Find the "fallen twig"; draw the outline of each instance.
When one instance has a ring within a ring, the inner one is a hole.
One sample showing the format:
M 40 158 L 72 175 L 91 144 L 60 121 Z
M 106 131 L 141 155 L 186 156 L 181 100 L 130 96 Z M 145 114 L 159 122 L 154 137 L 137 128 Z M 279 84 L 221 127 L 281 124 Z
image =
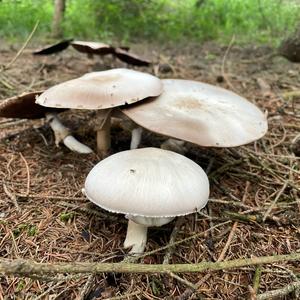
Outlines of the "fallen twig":
M 281 189 L 276 196 L 274 200 L 271 204 L 266 212 L 263 217 L 263 222 L 264 222 L 277 202 L 281 195 L 282 195 L 288 184 L 287 180 L 282 187 Z
M 254 277 L 253 280 L 253 290 L 255 294 L 256 298 L 257 296 L 257 294 L 259 290 L 260 281 L 261 279 L 262 267 L 260 266 L 258 266 L 255 271 Z
M 178 219 L 177 219 L 170 237 L 169 244 L 172 245 L 173 245 L 176 239 L 178 231 L 179 231 L 181 226 L 182 226 L 184 219 L 184 217 L 178 217 Z M 174 246 L 170 246 L 167 250 L 164 257 L 163 262 L 163 264 L 169 264 L 169 262 L 173 253 L 175 249 L 175 247 Z
M 170 272 L 179 273 L 190 273 L 222 270 L 247 266 L 266 264 L 279 262 L 300 260 L 300 252 L 296 252 L 290 254 L 269 256 L 255 257 L 243 259 L 237 259 L 220 262 L 203 262 L 196 264 L 141 264 L 119 263 L 106 263 L 84 262 L 58 263 L 40 263 L 29 260 L 18 259 L 12 260 L 0 259 L 0 273 L 5 275 L 26 276 L 33 274 L 37 275 L 54 274 L 65 274 L 63 273 L 76 274 L 80 273 L 85 274 L 98 274 L 107 272 L 124 273 L 157 273 L 161 274 Z
M 290 284 L 281 289 L 274 290 L 266 292 L 257 296 L 257 300 L 263 300 L 267 299 L 269 300 L 274 298 L 281 297 L 287 295 L 292 292 L 297 290 L 300 289 L 300 282 L 294 282 Z
M 296 91 L 291 91 L 283 93 L 282 96 L 285 100 L 290 100 L 296 97 L 300 97 L 300 90 L 294 90 Z
M 6 195 L 9 197 L 16 208 L 16 209 L 19 213 L 21 210 L 17 201 L 17 199 L 16 195 L 10 192 L 7 187 L 5 183 L 3 183 L 3 189 Z
M 236 91 L 236 90 L 230 81 L 225 71 L 225 65 L 227 57 L 233 45 L 235 40 L 235 36 L 233 35 L 231 40 L 227 48 L 222 60 L 221 72 L 224 79 L 230 88 L 234 91 Z
M 30 172 L 28 164 L 25 158 L 21 152 L 20 151 L 20 156 L 24 163 L 26 168 L 27 178 L 27 184 L 25 196 L 26 195 L 27 197 L 30 193 Z
M 23 45 L 12 60 L 5 66 L 4 67 L 2 70 L 3 71 L 9 69 L 11 66 L 18 58 L 22 53 L 26 47 L 33 36 L 39 24 L 39 21 L 37 21 L 32 31 L 31 32 Z

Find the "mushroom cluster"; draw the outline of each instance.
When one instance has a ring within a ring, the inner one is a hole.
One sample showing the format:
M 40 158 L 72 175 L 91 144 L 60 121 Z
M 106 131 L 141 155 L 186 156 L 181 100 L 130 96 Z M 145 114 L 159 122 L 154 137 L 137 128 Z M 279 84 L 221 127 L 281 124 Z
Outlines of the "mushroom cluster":
M 47 90 L 37 98 L 36 103 L 40 105 L 52 108 L 87 109 L 98 110 L 98 119 L 95 128 L 97 132 L 97 149 L 99 154 L 104 157 L 108 154 L 110 147 L 110 123 L 111 115 L 116 108 L 128 104 L 136 103 L 149 97 L 154 97 L 162 94 L 162 82 L 154 76 L 145 73 L 127 69 L 112 69 L 112 70 L 88 73 L 81 77 L 57 85 Z
M 242 97 L 232 92 L 219 87 L 196 81 L 173 79 L 160 80 L 153 75 L 126 69 L 114 69 L 106 71 L 89 73 L 79 78 L 62 83 L 47 90 L 38 97 L 35 103 L 52 108 L 90 109 L 98 110 L 97 141 L 97 148 L 100 155 L 104 158 L 109 153 L 110 145 L 110 118 L 112 113 L 120 111 L 130 119 L 142 127 L 154 132 L 202 146 L 223 147 L 234 147 L 252 142 L 262 137 L 267 132 L 267 124 L 266 115 L 260 111 L 257 107 Z M 132 138 L 131 149 L 138 147 L 141 137 L 141 128 L 135 128 L 132 132 Z M 117 106 L 121 110 L 116 110 Z
M 204 83 L 190 80 L 168 79 L 161 80 L 153 75 L 128 69 L 113 69 L 106 71 L 89 73 L 77 78 L 57 85 L 41 93 L 37 93 L 36 105 L 35 109 L 42 111 L 38 114 L 51 119 L 52 124 L 57 124 L 54 112 L 63 109 L 86 109 L 97 110 L 97 117 L 95 129 L 97 133 L 97 149 L 102 158 L 108 156 L 110 149 L 110 119 L 116 114 L 131 120 L 135 125 L 132 134 L 131 149 L 109 156 L 98 163 L 87 176 L 84 191 L 86 197 L 102 208 L 112 212 L 125 214 L 129 221 L 124 247 L 131 248 L 131 253 L 140 253 L 144 251 L 147 238 L 147 228 L 151 226 L 160 226 L 170 222 L 176 217 L 196 212 L 206 205 L 209 195 L 209 184 L 207 176 L 200 166 L 184 156 L 170 151 L 154 148 L 135 149 L 140 143 L 142 128 L 180 140 L 174 144 L 179 147 L 184 141 L 207 147 L 234 147 L 252 142 L 262 137 L 267 131 L 267 117 L 257 107 L 242 97 L 230 91 Z M 53 129 L 60 126 L 52 126 Z M 30 102 L 32 106 L 32 96 Z

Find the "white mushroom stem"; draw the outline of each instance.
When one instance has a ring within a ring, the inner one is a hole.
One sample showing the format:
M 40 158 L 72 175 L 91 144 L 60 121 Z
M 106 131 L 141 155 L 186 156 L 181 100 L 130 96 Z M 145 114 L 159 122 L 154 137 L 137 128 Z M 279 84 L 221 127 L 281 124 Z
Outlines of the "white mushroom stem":
M 146 245 L 147 239 L 147 226 L 141 225 L 136 223 L 131 220 L 128 220 L 128 225 L 126 237 L 124 243 L 124 247 L 127 248 L 131 248 L 130 252 L 128 253 L 133 254 L 139 254 L 143 253 Z
M 55 139 L 55 144 L 58 146 L 60 142 L 63 142 L 67 148 L 68 148 L 72 151 L 82 154 L 86 154 L 94 152 L 89 147 L 81 143 L 77 140 L 70 134 L 70 130 L 64 126 L 56 115 L 56 114 L 51 113 L 47 113 L 46 115 L 46 119 L 54 133 Z
M 142 138 L 143 128 L 139 126 L 134 122 L 130 119 L 118 109 L 114 109 L 112 113 L 112 117 L 116 118 L 122 121 L 120 121 L 119 125 L 122 129 L 127 131 L 131 131 L 131 140 L 130 149 L 137 149 L 139 146 Z
M 145 247 L 147 240 L 147 228 L 153 226 L 161 226 L 166 224 L 172 221 L 175 217 L 149 217 L 139 216 L 125 215 L 129 219 L 128 224 L 126 238 L 124 242 L 124 248 L 128 248 L 132 247 L 129 253 L 132 254 L 140 254 L 144 252 Z
M 137 149 L 141 141 L 142 135 L 143 130 L 142 127 L 136 127 L 138 128 L 134 128 L 131 133 L 131 140 L 130 149 Z
M 87 146 L 83 144 L 74 138 L 74 136 L 70 135 L 68 135 L 63 141 L 66 147 L 75 152 L 82 154 L 88 154 L 93 152 L 93 150 Z
M 185 154 L 187 150 L 185 146 L 185 141 L 175 139 L 171 138 L 170 138 L 161 144 L 160 148 L 162 149 L 171 151 L 176 152 L 183 155 Z
M 106 157 L 108 155 L 111 145 L 111 131 L 110 133 L 111 125 L 111 110 L 109 109 L 107 110 L 99 110 L 97 116 L 99 127 L 95 128 L 97 132 L 97 150 L 98 154 L 102 157 Z

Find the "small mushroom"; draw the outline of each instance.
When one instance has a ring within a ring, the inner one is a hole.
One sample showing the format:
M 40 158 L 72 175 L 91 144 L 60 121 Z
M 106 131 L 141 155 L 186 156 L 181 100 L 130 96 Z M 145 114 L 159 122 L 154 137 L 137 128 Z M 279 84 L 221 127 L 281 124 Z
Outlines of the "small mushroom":
M 151 131 L 178 139 L 190 142 L 202 146 L 225 147 L 234 147 L 252 142 L 262 137 L 268 130 L 266 115 L 260 111 L 257 107 L 242 97 L 228 90 L 201 82 L 175 79 L 166 79 L 161 81 L 163 82 L 164 91 L 159 97 L 142 102 L 137 105 L 130 106 L 122 108 L 122 112 L 139 125 Z
M 43 92 L 41 91 L 25 93 L 21 95 L 6 99 L 0 102 L 0 117 L 9 118 L 34 119 L 45 118 L 54 132 L 56 146 L 62 141 L 70 150 L 83 154 L 87 154 L 93 152 L 89 147 L 81 143 L 74 138 L 70 133 L 69 129 L 67 128 L 61 123 L 56 114 L 59 112 L 63 111 L 66 109 L 50 108 L 41 106 L 35 103 L 35 98 L 40 95 Z
M 63 40 L 54 44 L 43 47 L 36 50 L 31 53 L 34 55 L 48 55 L 60 52 L 66 49 L 71 45 L 73 48 L 79 52 L 88 54 L 89 57 L 93 57 L 93 55 L 99 55 L 101 56 L 109 54 L 128 64 L 136 66 L 149 66 L 152 62 L 133 53 L 129 51 L 129 47 L 114 47 L 111 45 L 99 42 L 83 41 L 73 41 L 73 39 L 69 39 L 67 40 Z
M 139 253 L 143 252 L 146 244 L 147 236 L 147 228 L 151 226 L 161 226 L 170 222 L 177 216 L 188 215 L 201 209 L 207 204 L 209 193 L 209 184 L 207 176 L 200 166 L 191 160 L 179 154 L 169 151 L 156 148 L 140 148 L 142 149 L 129 150 L 117 153 L 99 162 L 90 172 L 86 178 L 84 192 L 87 198 L 102 208 L 111 212 L 125 214 L 128 219 L 128 228 L 124 246 L 126 249 L 132 247 L 130 253 Z
M 89 109 L 98 110 L 99 121 L 96 128 L 97 134 L 97 147 L 98 151 L 101 156 L 106 156 L 110 148 L 110 122 L 112 109 L 122 105 L 134 103 L 149 97 L 158 96 L 162 91 L 162 83 L 158 78 L 152 75 L 128 69 L 113 69 L 106 71 L 89 73 L 79 78 L 68 81 L 57 85 L 47 90 L 37 98 L 37 103 L 43 106 L 55 108 Z

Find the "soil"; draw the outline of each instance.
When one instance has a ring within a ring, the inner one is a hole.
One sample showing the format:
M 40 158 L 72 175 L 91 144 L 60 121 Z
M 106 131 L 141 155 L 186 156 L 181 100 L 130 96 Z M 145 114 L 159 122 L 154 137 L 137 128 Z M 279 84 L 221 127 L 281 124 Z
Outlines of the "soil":
M 203 44 L 192 44 L 182 47 L 143 45 L 132 46 L 134 51 L 155 61 L 154 66 L 135 69 L 156 74 L 162 78 L 177 78 L 198 80 L 227 88 L 243 96 L 268 113 L 269 130 L 265 137 L 249 145 L 229 149 L 207 148 L 186 144 L 186 155 L 207 170 L 211 186 L 211 201 L 200 213 L 185 216 L 176 237 L 177 241 L 196 235 L 193 239 L 177 244 L 168 263 L 193 263 L 278 254 L 288 254 L 299 250 L 300 176 L 299 158 L 293 153 L 291 145 L 300 130 L 300 96 L 287 96 L 287 92 L 300 91 L 300 65 L 290 63 L 283 58 L 272 55 L 273 51 L 270 47 L 221 46 L 213 43 Z M 26 121 L 0 118 L 0 256 L 5 259 L 23 258 L 41 262 L 121 262 L 127 252 L 122 245 L 126 232 L 126 220 L 123 215 L 111 214 L 91 204 L 81 193 L 86 175 L 99 160 L 97 154 L 81 155 L 72 152 L 62 145 L 56 148 L 51 130 L 43 120 Z M 101 275 L 53 276 L 25 278 L 14 276 L 0 277 L 0 299 L 105 299 L 113 297 L 117 299 L 183 299 L 188 287 L 185 283 L 167 275 L 106 273 Z M 90 58 L 72 49 L 45 57 L 32 56 L 33 46 L 25 49 L 13 64 L 6 70 L 0 72 L 0 99 L 35 90 L 42 90 L 55 84 L 89 72 L 118 67 L 131 67 L 108 56 Z M 181 278 L 194 284 L 200 281 L 197 292 L 189 292 L 189 299 L 256 299 L 256 295 L 281 288 L 297 280 L 300 270 L 297 262 L 283 262 L 261 266 L 258 288 L 253 289 L 256 267 L 247 267 L 194 274 L 179 274 Z M 83 111 L 66 111 L 59 116 L 80 141 L 95 149 L 95 138 L 91 122 L 96 113 Z M 162 227 L 150 229 L 146 252 L 154 250 L 167 245 L 176 220 Z M 128 149 L 130 144 L 130 132 L 117 126 L 113 128 L 112 153 Z M 5 66 L 14 58 L 20 47 L 1 43 L 0 56 L 0 65 Z M 159 147 L 166 137 L 147 132 L 143 136 L 141 147 L 155 146 Z M 165 249 L 140 259 L 140 263 L 162 263 L 166 253 Z M 297 299 L 298 295 L 291 293 L 281 299 Z M 206 232 L 201 236 L 196 234 L 200 232 Z

